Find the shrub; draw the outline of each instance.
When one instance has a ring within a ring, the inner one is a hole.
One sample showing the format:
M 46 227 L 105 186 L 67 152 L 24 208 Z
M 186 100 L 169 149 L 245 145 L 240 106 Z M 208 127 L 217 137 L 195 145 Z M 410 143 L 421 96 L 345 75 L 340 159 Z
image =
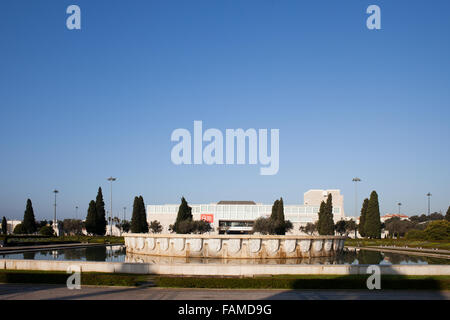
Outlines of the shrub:
M 414 229 L 407 232 L 405 238 L 411 240 L 426 240 L 426 235 L 424 231 L 422 230 L 418 230 Z
M 44 226 L 39 230 L 39 234 L 46 236 L 54 236 L 55 234 L 53 228 L 50 226 Z
M 149 228 L 153 233 L 161 233 L 162 229 L 162 227 L 159 221 L 155 220 L 151 222 Z
M 26 234 L 27 232 L 23 224 L 21 222 L 20 224 L 16 225 L 13 231 L 14 234 Z
M 426 235 L 427 240 L 449 240 L 450 238 L 450 222 L 449 222 L 445 220 L 439 220 L 441 221 L 436 221 L 430 222 L 424 231 Z

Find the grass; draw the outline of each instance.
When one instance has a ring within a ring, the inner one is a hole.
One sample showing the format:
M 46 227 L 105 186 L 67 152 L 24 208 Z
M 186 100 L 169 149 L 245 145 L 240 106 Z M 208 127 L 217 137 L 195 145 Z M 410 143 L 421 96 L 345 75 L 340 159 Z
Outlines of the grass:
M 442 240 L 433 240 L 435 241 L 427 240 L 419 240 L 397 239 L 345 239 L 345 246 L 371 247 L 369 246 L 391 246 L 415 248 L 437 249 L 450 250 L 450 241 Z
M 116 286 L 137 286 L 150 282 L 159 287 L 174 288 L 205 288 L 228 289 L 367 289 L 366 282 L 369 275 L 282 275 L 263 277 L 229 278 L 217 277 L 184 277 L 126 274 L 107 273 L 81 273 L 81 285 Z M 384 275 L 381 279 L 381 289 L 406 290 L 450 290 L 450 276 L 402 276 L 398 275 L 390 276 Z M 66 284 L 69 274 L 62 272 L 34 271 L 6 270 L 0 270 L 0 283 Z

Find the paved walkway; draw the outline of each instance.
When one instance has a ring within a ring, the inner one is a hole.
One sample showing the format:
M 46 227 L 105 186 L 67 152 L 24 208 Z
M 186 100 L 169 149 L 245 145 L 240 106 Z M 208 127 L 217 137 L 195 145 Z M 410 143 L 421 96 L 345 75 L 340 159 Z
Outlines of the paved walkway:
M 85 286 L 78 290 L 69 290 L 65 286 L 49 285 L 5 284 L 0 284 L 0 300 L 12 299 L 29 300 L 55 299 L 122 300 L 263 300 L 267 299 L 272 300 L 382 300 L 450 300 L 450 291 L 404 291 L 382 290 L 301 290 L 249 290 L 245 289 L 235 290 L 211 289 L 178 289 L 139 287 L 101 287 Z

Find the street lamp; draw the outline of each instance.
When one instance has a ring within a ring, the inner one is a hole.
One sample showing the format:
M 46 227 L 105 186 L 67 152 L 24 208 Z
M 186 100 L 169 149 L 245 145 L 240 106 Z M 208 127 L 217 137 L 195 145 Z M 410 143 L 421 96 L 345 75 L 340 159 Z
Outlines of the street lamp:
M 400 210 L 402 203 L 399 202 L 397 205 L 398 205 L 398 213 L 400 216 L 401 208 Z
M 56 190 L 53 190 L 54 195 L 55 194 L 54 209 L 54 223 L 56 226 L 56 196 L 58 192 L 59 194 L 59 191 L 55 189 Z
M 358 217 L 357 212 L 357 182 L 360 182 L 361 180 L 360 178 L 356 177 L 351 180 L 354 182 L 355 182 L 355 222 L 357 219 L 357 215 Z M 355 240 L 357 237 L 357 229 L 355 226 Z
M 108 181 L 110 181 L 110 195 L 111 199 L 110 204 L 110 236 L 112 236 L 112 182 L 116 180 L 118 178 L 115 178 L 111 176 L 112 177 L 107 178 Z
M 428 215 L 430 215 L 430 198 L 432 195 L 429 191 L 426 195 L 428 198 Z
M 75 218 L 77 221 L 78 217 L 78 206 L 75 206 L 76 216 Z

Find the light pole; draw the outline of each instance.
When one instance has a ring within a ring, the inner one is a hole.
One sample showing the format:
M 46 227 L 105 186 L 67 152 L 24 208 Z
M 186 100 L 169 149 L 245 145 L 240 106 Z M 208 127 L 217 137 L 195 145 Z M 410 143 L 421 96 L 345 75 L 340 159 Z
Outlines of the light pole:
M 426 195 L 428 198 L 428 217 L 430 214 L 430 198 L 432 195 L 429 191 Z
M 107 178 L 108 181 L 110 181 L 110 195 L 111 199 L 110 204 L 110 236 L 112 236 L 112 182 L 116 180 L 118 178 L 115 178 L 111 176 L 112 177 Z
M 400 216 L 401 208 L 400 210 L 402 203 L 399 202 L 397 205 L 398 205 L 398 213 Z
M 78 206 L 75 206 L 76 215 L 75 218 L 77 221 L 78 217 Z
M 360 178 L 356 177 L 351 180 L 354 182 L 355 182 L 355 223 L 357 219 L 357 182 L 360 182 L 361 180 Z M 357 237 L 357 229 L 355 226 L 355 240 Z
M 54 223 L 56 226 L 56 197 L 58 192 L 59 194 L 59 191 L 55 189 L 53 192 L 55 194 L 54 207 Z

